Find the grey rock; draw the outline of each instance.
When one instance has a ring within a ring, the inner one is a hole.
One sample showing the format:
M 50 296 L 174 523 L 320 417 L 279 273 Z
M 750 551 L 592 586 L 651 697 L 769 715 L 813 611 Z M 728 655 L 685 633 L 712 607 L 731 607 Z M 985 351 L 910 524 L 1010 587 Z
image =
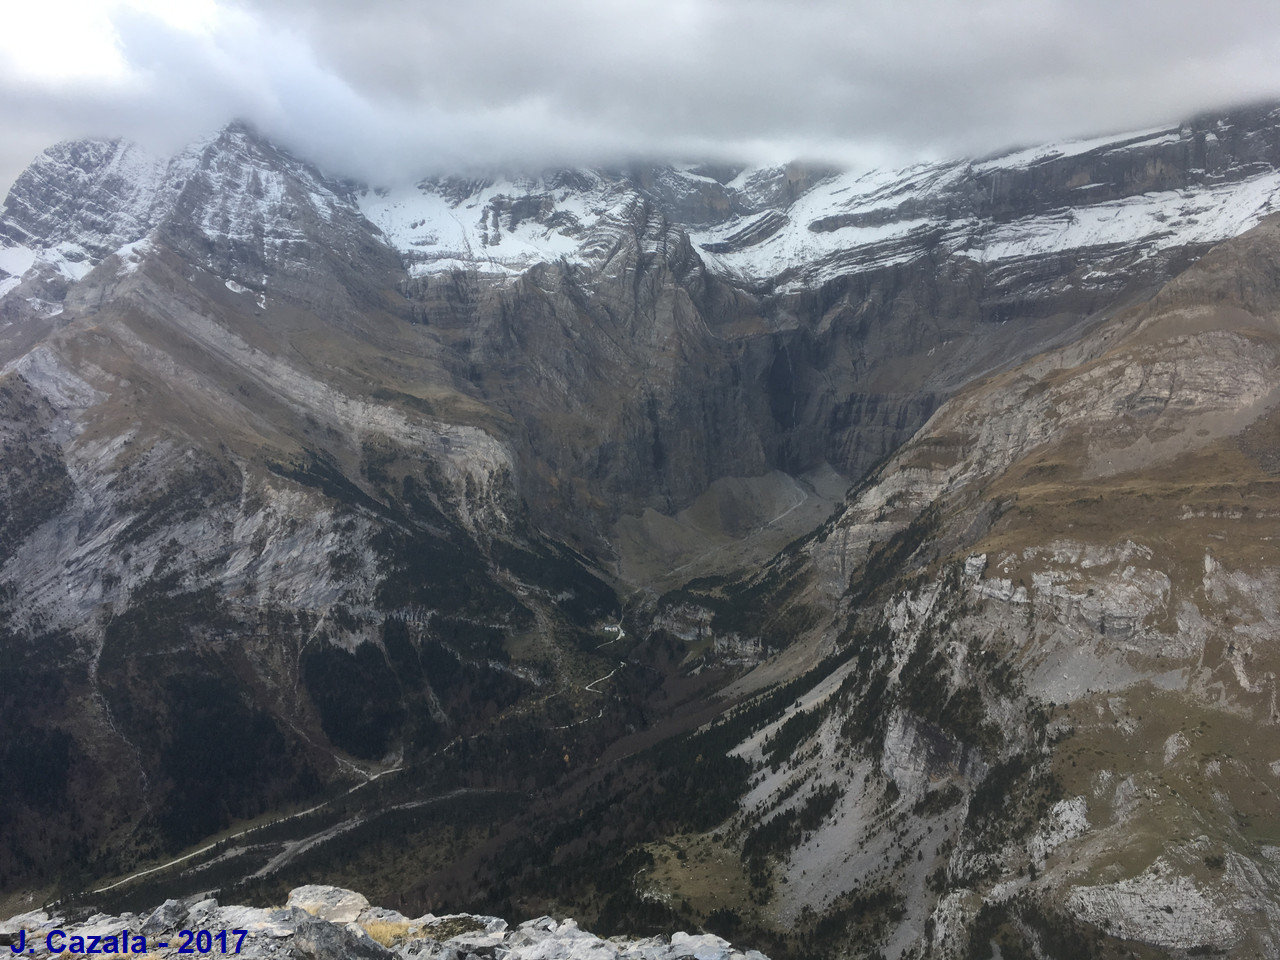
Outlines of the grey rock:
M 417 938 L 398 946 L 395 952 L 405 960 L 463 960 L 466 952 L 451 943 L 444 943 L 428 938 Z
M 758 953 L 741 954 L 720 938 L 704 934 L 675 934 L 669 939 L 658 937 L 631 940 L 619 936 L 606 941 L 580 928 L 574 919 L 558 921 L 546 916 L 524 922 L 512 930 L 503 918 L 457 913 L 444 918 L 425 917 L 421 920 L 445 921 L 452 930 L 471 928 L 443 941 L 420 935 L 390 950 L 375 942 L 360 924 L 329 922 L 296 907 L 274 911 L 235 905 L 216 907 L 211 899 L 199 902 L 186 921 L 173 919 L 182 915 L 183 904 L 171 899 L 150 913 L 147 923 L 194 922 L 198 912 L 205 924 L 244 927 L 249 931 L 240 951 L 243 957 L 285 960 L 522 960 L 619 960 L 768 960 Z M 113 916 L 99 913 L 82 922 L 56 920 L 69 936 L 112 933 L 139 920 L 131 915 Z M 300 893 L 298 900 L 342 909 L 364 898 L 349 890 L 324 886 Z M 378 907 L 365 907 L 368 922 L 397 922 L 398 913 Z M 40 914 L 13 918 L 0 929 L 39 927 Z M 177 942 L 156 951 L 159 958 L 177 958 Z
M 358 919 L 365 910 L 370 907 L 368 900 L 362 895 L 349 890 L 325 885 L 307 885 L 293 889 L 290 893 L 285 906 L 299 908 L 321 919 L 336 923 L 349 923 Z
M 187 920 L 190 912 L 187 907 L 181 901 L 174 899 L 169 899 L 151 913 L 141 928 L 141 933 L 148 938 L 161 933 L 168 933 L 182 928 L 182 924 Z
M 192 928 L 207 925 L 218 909 L 218 901 L 213 898 L 205 898 L 199 900 L 190 906 L 189 911 L 188 922 Z
M 373 941 L 367 936 L 358 936 L 344 926 L 314 917 L 297 922 L 292 942 L 297 955 L 308 960 L 387 960 L 395 956 L 392 952 Z
M 544 916 L 519 923 L 518 929 L 523 930 L 543 932 L 552 932 L 557 928 L 558 923 L 553 917 Z

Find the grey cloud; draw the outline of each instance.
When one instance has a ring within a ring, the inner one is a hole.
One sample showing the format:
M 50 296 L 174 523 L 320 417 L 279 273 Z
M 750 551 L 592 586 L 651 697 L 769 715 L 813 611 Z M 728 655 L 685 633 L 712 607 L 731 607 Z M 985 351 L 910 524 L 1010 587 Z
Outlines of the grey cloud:
M 848 163 L 903 162 L 917 157 L 991 152 L 1002 147 L 1175 121 L 1200 110 L 1280 95 L 1280 10 L 1273 3 L 1242 0 L 1212 6 L 1154 0 L 900 0 L 896 2 L 725 0 L 417 2 L 413 0 L 246 0 L 214 38 L 185 36 L 139 14 L 117 19 L 123 53 L 141 79 L 129 90 L 51 90 L 0 84 L 0 117 L 9 132 L 0 177 L 41 139 L 114 131 L 163 145 L 209 131 L 239 115 L 336 172 L 377 180 L 469 165 L 540 166 L 551 162 L 611 162 L 635 155 L 779 160 L 796 155 Z

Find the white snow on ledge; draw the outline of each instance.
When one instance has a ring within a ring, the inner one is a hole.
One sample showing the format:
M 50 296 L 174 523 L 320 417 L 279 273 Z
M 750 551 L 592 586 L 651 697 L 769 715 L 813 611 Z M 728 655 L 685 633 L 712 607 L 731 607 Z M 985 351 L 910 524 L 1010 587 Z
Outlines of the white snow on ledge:
M 970 255 L 980 261 L 1002 260 L 1098 246 L 1144 243 L 1159 250 L 1195 243 L 1213 243 L 1241 234 L 1278 208 L 1276 202 L 1280 195 L 1280 172 L 1273 172 L 1251 179 L 1215 187 L 1192 190 L 1153 192 L 1106 203 L 1067 209 L 998 226 L 985 237 L 975 242 Z
M 443 257 L 435 260 L 410 264 L 409 274 L 414 277 L 463 271 L 496 277 L 519 277 L 525 269 L 491 260 L 467 260 L 454 257 Z M 550 258 L 533 257 L 526 262 L 526 268 L 538 262 L 543 262 Z
M 580 250 L 591 229 L 617 205 L 614 185 L 589 172 L 583 172 L 586 189 L 554 185 L 537 178 L 506 179 L 476 186 L 465 196 L 450 198 L 442 192 L 447 188 L 431 183 L 366 193 L 358 202 L 362 213 L 381 230 L 388 243 L 404 255 L 414 276 L 463 268 L 496 275 L 517 275 L 537 263 L 580 258 Z
M 765 239 L 737 250 L 709 251 L 750 226 L 755 218 L 736 218 L 713 228 L 689 234 L 710 268 L 729 276 L 765 281 L 798 270 L 782 290 L 814 285 L 835 276 L 913 260 L 924 255 L 935 240 L 976 262 L 1008 261 L 1090 248 L 1126 247 L 1139 249 L 1146 255 L 1191 244 L 1211 244 L 1240 235 L 1280 208 L 1280 170 L 1222 185 L 1142 194 L 1108 202 L 1067 207 L 1000 224 L 984 220 L 923 219 L 917 216 L 894 219 L 883 198 L 888 193 L 896 202 L 917 201 L 915 209 L 927 208 L 929 195 L 940 192 L 976 167 L 952 166 L 925 177 L 917 169 L 896 174 L 841 174 L 816 186 L 787 209 L 788 223 Z M 833 226 L 816 232 L 810 225 L 825 220 Z
M 16 278 L 20 278 L 33 264 L 37 256 L 36 251 L 24 246 L 13 246 L 0 248 L 0 269 Z
M 26 246 L 13 246 L 0 248 L 0 270 L 10 275 L 0 280 L 0 300 L 20 284 L 22 278 L 31 267 L 37 258 L 37 252 Z
M 124 277 L 137 271 L 142 261 L 152 250 L 152 245 L 149 238 L 145 237 L 139 240 L 125 244 L 116 251 L 116 256 L 120 259 L 121 264 L 117 274 Z
M 1042 161 L 1076 156 L 1113 144 L 1119 149 L 1150 146 L 1156 143 L 1176 142 L 1180 139 L 1179 128 L 1164 126 L 1139 131 L 1088 138 L 1069 140 L 1028 148 L 992 158 L 974 165 L 975 172 L 986 172 L 994 170 L 1027 167 Z

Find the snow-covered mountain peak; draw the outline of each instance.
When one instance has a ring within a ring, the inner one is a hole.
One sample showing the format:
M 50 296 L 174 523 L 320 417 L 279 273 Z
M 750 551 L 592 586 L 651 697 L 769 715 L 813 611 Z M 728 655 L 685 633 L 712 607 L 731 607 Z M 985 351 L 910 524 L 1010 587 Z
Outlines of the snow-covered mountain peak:
M 125 140 L 85 140 L 63 142 L 45 150 L 20 176 L 8 194 L 0 221 L 0 266 L 9 276 L 0 278 L 0 293 L 15 286 L 18 278 L 39 261 L 68 280 L 78 280 L 106 256 L 124 244 L 141 239 L 154 224 L 159 211 L 168 162 Z
M 171 165 L 170 178 L 183 186 L 175 198 L 166 227 L 178 243 L 194 241 L 204 249 L 205 266 L 226 278 L 258 286 L 263 280 L 265 265 L 278 260 L 305 259 L 312 254 L 308 246 L 311 233 L 344 218 L 360 218 L 348 191 L 308 164 L 277 148 L 243 124 L 232 124 L 212 140 L 178 156 Z
M 20 176 L 7 197 L 0 228 L 0 297 L 9 294 L 29 278 L 28 293 L 59 301 L 70 283 L 78 282 L 110 255 L 119 254 L 129 273 L 137 265 L 141 242 L 160 229 L 168 241 L 198 249 L 205 266 L 236 283 L 249 278 L 256 287 L 264 280 L 263 264 L 279 257 L 305 258 L 307 233 L 311 225 L 361 218 L 347 190 L 263 138 L 239 121 L 169 157 L 158 157 L 125 140 L 81 140 L 50 147 Z M 250 263 L 248 273 L 237 264 Z

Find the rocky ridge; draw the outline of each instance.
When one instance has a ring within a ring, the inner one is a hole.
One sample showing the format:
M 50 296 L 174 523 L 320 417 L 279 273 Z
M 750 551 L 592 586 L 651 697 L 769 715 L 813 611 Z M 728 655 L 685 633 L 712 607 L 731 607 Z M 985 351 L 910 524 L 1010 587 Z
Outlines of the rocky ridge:
M 1126 251 L 1141 261 L 1167 250 L 1234 237 L 1272 209 L 1276 112 L 1266 108 L 1198 119 L 1179 126 L 1041 146 L 982 159 L 919 164 L 901 170 L 837 171 L 802 166 L 744 169 L 681 165 L 621 171 L 567 170 L 536 177 L 428 179 L 409 189 L 363 191 L 360 207 L 405 256 L 415 277 L 465 268 L 505 277 L 517 276 L 534 263 L 561 260 L 587 264 L 608 253 L 610 237 L 635 204 L 648 203 L 685 231 L 711 270 L 787 293 L 818 286 L 836 277 L 945 253 L 988 264 L 1086 251 L 1086 257 L 1113 257 Z M 1092 281 L 1106 283 L 1106 271 L 1095 271 Z
M 78 920 L 44 909 L 21 914 L 0 924 L 0 945 L 9 945 L 24 930 L 31 956 L 57 956 L 48 946 L 50 937 L 65 950 L 74 938 L 116 938 L 128 930 L 130 943 L 143 936 L 150 956 L 178 957 L 182 930 L 226 932 L 235 952 L 243 957 L 312 960 L 467 960 L 471 958 L 534 960 L 768 960 L 759 951 L 739 951 L 715 935 L 677 932 L 668 937 L 603 939 L 579 928 L 573 919 L 535 918 L 512 928 L 501 918 L 463 914 L 408 918 L 395 911 L 373 906 L 360 894 L 340 888 L 312 885 L 294 889 L 281 909 L 221 905 L 212 897 L 187 901 L 169 900 L 148 914 L 94 915 Z M 242 945 L 237 934 L 246 930 Z

